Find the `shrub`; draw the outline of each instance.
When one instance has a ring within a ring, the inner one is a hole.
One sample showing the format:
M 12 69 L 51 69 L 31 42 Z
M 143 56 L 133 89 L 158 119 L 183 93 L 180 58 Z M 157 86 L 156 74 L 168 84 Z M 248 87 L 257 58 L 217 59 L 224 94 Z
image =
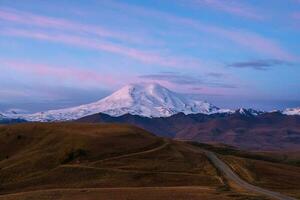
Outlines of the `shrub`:
M 75 149 L 77 150 L 72 150 L 68 153 L 64 159 L 63 158 L 62 164 L 65 164 L 73 161 L 80 158 L 88 156 L 87 155 L 87 154 L 86 150 L 82 149 Z

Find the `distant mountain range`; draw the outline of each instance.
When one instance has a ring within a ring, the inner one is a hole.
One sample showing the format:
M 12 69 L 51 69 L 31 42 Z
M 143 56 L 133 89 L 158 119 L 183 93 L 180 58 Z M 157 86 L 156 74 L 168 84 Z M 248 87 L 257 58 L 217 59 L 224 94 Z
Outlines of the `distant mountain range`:
M 223 143 L 247 149 L 256 150 L 271 150 L 275 149 L 292 150 L 300 150 L 300 108 L 288 109 L 281 111 L 266 112 L 242 108 L 237 110 L 221 109 L 205 101 L 189 99 L 184 95 L 173 92 L 168 89 L 157 84 L 131 84 L 124 87 L 105 98 L 96 102 L 76 107 L 57 110 L 53 110 L 31 114 L 18 114 L 14 112 L 7 114 L 0 114 L 0 123 L 16 123 L 28 121 L 50 122 L 53 121 L 75 121 L 93 123 L 124 123 L 136 125 L 161 136 L 165 136 L 173 138 L 205 142 Z
M 0 113 L 0 124 L 11 124 L 25 122 L 27 121 L 24 119 L 12 117 L 5 116 L 5 115 Z
M 113 117 L 102 113 L 96 114 L 79 119 L 78 122 L 95 123 L 123 123 L 136 125 L 156 134 L 162 136 L 179 139 L 196 141 L 204 143 L 222 143 L 248 150 L 263 151 L 265 150 L 300 151 L 300 115 L 285 115 L 280 112 L 264 113 L 257 113 L 252 110 L 248 110 L 242 109 L 230 114 L 228 113 L 217 113 L 208 115 L 204 114 L 192 114 L 186 115 L 183 113 L 176 114 L 169 117 L 157 118 L 150 118 L 127 114 L 119 117 Z
M 300 115 L 300 107 L 296 108 L 290 108 L 286 109 L 283 111 L 282 112 L 283 114 L 290 115 Z
M 2 114 L 2 118 L 21 119 L 31 121 L 49 122 L 50 121 L 64 121 L 75 120 L 87 116 L 99 113 L 102 113 L 117 117 L 122 115 L 129 114 L 152 118 L 161 117 L 169 117 L 177 113 L 192 114 L 207 114 L 226 113 L 231 114 L 236 112 L 229 109 L 221 109 L 205 101 L 196 100 L 188 98 L 183 94 L 176 93 L 158 84 L 150 84 L 144 83 L 142 84 L 130 84 L 125 86 L 111 95 L 96 102 L 65 109 L 53 110 L 31 114 L 18 114 L 10 112 L 9 114 Z M 263 113 L 263 112 L 250 109 L 244 109 L 242 108 L 238 110 L 241 114 L 247 114 L 258 115 Z M 300 115 L 300 108 L 293 109 L 287 109 L 281 112 L 287 115 Z

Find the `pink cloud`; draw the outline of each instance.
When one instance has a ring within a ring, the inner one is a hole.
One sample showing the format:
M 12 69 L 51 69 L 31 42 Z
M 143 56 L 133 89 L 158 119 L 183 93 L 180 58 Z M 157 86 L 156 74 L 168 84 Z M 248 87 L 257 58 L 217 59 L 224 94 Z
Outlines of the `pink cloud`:
M 222 95 L 234 93 L 235 91 L 231 89 L 218 87 L 212 87 L 204 86 L 206 85 L 201 86 L 201 90 L 195 90 L 193 86 L 192 88 L 191 85 L 187 85 L 183 84 L 173 83 L 167 80 L 148 80 L 141 78 L 137 78 L 136 81 L 139 82 L 154 83 L 158 83 L 174 91 L 181 92 L 179 93 L 193 94 L 197 94 L 216 95 Z
M 252 7 L 248 5 L 242 4 L 242 2 L 241 1 L 237 1 L 229 0 L 231 1 L 217 0 L 194 0 L 195 3 L 201 6 L 203 5 L 206 6 L 231 14 L 243 17 L 254 19 L 263 19 L 264 17 L 260 14 Z
M 65 34 L 61 33 L 51 34 L 46 32 L 40 31 L 32 31 L 16 29 L 12 28 L 13 29 L 4 29 L 0 30 L 0 34 L 14 36 L 23 37 L 54 42 L 57 42 L 96 50 L 104 51 L 128 57 L 148 64 L 156 64 L 164 66 L 179 67 L 177 68 L 186 67 L 198 67 L 202 64 L 196 59 L 194 59 L 179 57 L 175 58 L 170 56 L 162 56 L 156 53 L 138 50 L 133 48 L 126 47 L 110 43 L 104 41 L 89 39 L 84 37 Z
M 293 13 L 293 15 L 292 15 L 294 19 L 300 20 L 300 12 L 295 12 L 297 13 Z M 299 2 L 300 2 L 300 1 L 299 0 Z
M 185 26 L 203 32 L 205 32 L 219 36 L 229 40 L 249 50 L 266 55 L 282 59 L 286 59 L 290 61 L 298 60 L 299 58 L 286 50 L 277 42 L 271 39 L 258 34 L 253 32 L 247 31 L 240 29 L 230 29 L 212 25 L 208 24 L 202 23 L 200 21 L 184 17 L 176 16 L 168 13 L 155 10 L 151 10 L 138 6 L 134 6 L 123 3 L 118 2 L 118 3 L 115 2 L 110 5 L 122 10 L 129 11 L 139 15 L 148 16 L 169 22 L 177 25 L 178 26 Z
M 120 33 L 113 31 L 107 29 L 100 26 L 90 25 L 79 23 L 72 21 L 64 19 L 52 17 L 48 17 L 39 15 L 32 14 L 27 12 L 23 12 L 15 10 L 9 9 L 0 9 L 0 19 L 16 23 L 18 24 L 34 26 L 42 28 L 50 28 L 58 30 L 69 31 L 74 31 L 77 33 L 84 33 L 93 34 L 100 37 L 111 38 L 127 42 L 140 43 L 145 43 L 146 39 L 139 35 L 139 37 L 131 35 L 127 35 L 125 32 Z
M 78 36 L 74 36 L 74 31 L 76 33 L 80 32 L 92 34 L 105 38 L 114 38 L 119 40 L 128 41 L 135 40 L 140 37 L 135 37 L 110 31 L 97 26 L 86 25 L 63 19 L 40 16 L 18 11 L 5 9 L 0 9 L 0 19 L 22 24 L 36 26 L 40 28 L 51 28 L 64 31 L 68 30 L 73 32 L 68 34 L 62 33 L 54 35 L 47 32 L 42 32 L 19 30 L 0 30 L 4 34 L 9 34 L 17 36 L 26 37 L 43 40 L 53 41 L 89 48 L 105 51 L 129 57 L 150 64 L 158 64 L 164 66 L 182 67 L 186 66 L 198 67 L 205 64 L 197 59 L 193 59 L 185 57 L 177 57 L 162 55 L 155 53 L 140 50 L 110 43 L 90 39 L 90 37 Z M 271 39 L 255 33 L 238 29 L 228 29 L 216 26 L 205 24 L 195 20 L 183 17 L 176 16 L 166 13 L 158 11 L 146 9 L 136 6 L 130 6 L 126 4 L 118 2 L 111 5 L 118 7 L 117 8 L 143 15 L 154 17 L 163 20 L 182 26 L 187 26 L 202 32 L 211 33 L 229 40 L 245 48 L 246 49 L 266 55 L 292 61 L 298 58 L 286 50 L 277 42 Z M 218 0 L 204 0 L 200 2 L 203 2 L 215 5 L 229 6 L 233 3 L 225 4 Z M 241 9 L 235 8 L 236 12 Z
M 202 24 L 194 20 L 189 19 L 185 18 L 171 17 L 167 18 L 175 23 L 179 23 L 191 27 L 200 31 L 214 34 L 220 36 L 249 49 L 253 50 L 253 51 L 275 57 L 292 61 L 298 59 L 298 58 L 282 48 L 279 44 L 272 40 L 264 37 L 258 34 L 238 29 L 225 29 L 220 27 Z
M 96 85 L 103 84 L 107 86 L 116 85 L 120 84 L 120 80 L 125 81 L 127 80 L 126 77 L 122 76 L 122 79 L 116 75 L 106 74 L 88 70 L 79 69 L 74 67 L 70 68 L 63 66 L 54 66 L 45 64 L 41 64 L 23 61 L 7 60 L 0 60 L 1 68 L 7 68 L 10 70 L 16 71 L 17 73 L 30 74 L 34 75 L 40 78 L 45 79 L 49 78 L 51 79 L 58 80 L 61 82 L 74 81 L 78 83 L 85 84 L 92 84 Z
M 47 80 L 56 81 L 61 85 L 68 82 L 73 81 L 80 84 L 82 86 L 90 86 L 92 85 L 97 87 L 100 85 L 104 85 L 108 87 L 117 89 L 122 86 L 129 83 L 146 82 L 152 82 L 161 84 L 168 88 L 185 93 L 199 93 L 199 91 L 195 91 L 184 85 L 176 84 L 172 83 L 168 81 L 160 80 L 147 80 L 140 78 L 137 76 L 110 74 L 106 74 L 93 71 L 89 70 L 81 69 L 75 67 L 57 66 L 41 63 L 35 63 L 22 60 L 0 60 L 0 69 L 5 68 L 20 74 L 30 75 L 41 79 L 46 82 Z M 221 94 L 227 91 L 221 88 L 212 88 L 204 86 L 200 92 L 203 94 Z M 17 96 L 29 96 L 28 92 L 24 92 L 20 93 L 12 93 Z M 15 92 L 8 89 L 8 91 L 0 91 L 0 94 L 4 92 L 7 97 L 8 92 Z M 53 98 L 53 94 L 49 94 L 48 99 L 49 97 Z M 47 88 L 45 88 L 43 93 L 47 93 Z
M 209 27 L 208 31 L 223 36 L 228 39 L 237 43 L 247 48 L 249 48 L 257 52 L 278 58 L 290 61 L 294 61 L 298 59 L 296 56 L 285 50 L 276 42 L 269 39 L 263 37 L 257 34 L 239 30 L 226 30 L 213 27 Z

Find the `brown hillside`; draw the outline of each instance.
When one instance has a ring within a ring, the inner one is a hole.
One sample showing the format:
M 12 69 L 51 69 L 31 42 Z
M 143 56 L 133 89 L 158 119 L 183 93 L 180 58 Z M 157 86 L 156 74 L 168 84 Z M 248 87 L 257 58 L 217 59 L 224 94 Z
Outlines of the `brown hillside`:
M 300 116 L 289 116 L 274 112 L 275 113 L 265 113 L 257 116 L 251 115 L 245 115 L 237 112 L 233 114 L 214 114 L 210 115 L 200 114 L 194 114 L 186 115 L 182 113 L 162 118 L 149 118 L 128 114 L 118 117 L 114 117 L 101 113 L 87 116 L 78 120 L 79 122 L 96 123 L 122 123 L 131 124 L 147 130 L 160 136 L 166 136 L 172 138 L 195 141 L 205 143 L 222 143 L 237 147 L 249 151 L 253 150 L 268 151 L 300 151 Z
M 275 163 L 259 160 L 250 159 L 233 156 L 222 156 L 223 160 L 241 177 L 248 182 L 263 188 L 267 188 L 273 191 L 275 191 L 291 196 L 293 196 L 299 199 L 300 197 L 300 181 L 299 183 L 300 177 L 300 167 L 293 166 L 279 163 Z
M 267 199 L 236 188 L 230 188 L 226 179 L 211 163 L 199 147 L 183 142 L 157 137 L 141 129 L 129 125 L 105 124 L 57 123 L 29 123 L 24 124 L 0 126 L 0 199 L 18 200 L 23 199 L 43 199 L 47 200 L 62 199 L 86 199 L 90 200 L 97 199 L 182 199 L 217 199 L 260 200 Z M 277 171 L 281 173 L 286 171 Z
M 61 123 L 30 123 L 26 124 L 0 126 L 0 173 L 1 193 L 15 192 L 42 189 L 57 188 L 111 187 L 169 186 L 187 186 L 197 185 L 218 187 L 222 185 L 215 169 L 209 162 L 205 156 L 190 153 L 179 144 L 155 136 L 141 129 L 127 125 L 108 125 Z

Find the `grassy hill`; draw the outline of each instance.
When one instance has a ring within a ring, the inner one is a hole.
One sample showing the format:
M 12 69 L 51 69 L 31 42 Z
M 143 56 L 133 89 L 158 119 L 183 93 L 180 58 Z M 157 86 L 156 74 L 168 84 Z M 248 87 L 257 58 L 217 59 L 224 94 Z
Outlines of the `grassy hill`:
M 293 166 L 279 163 L 273 163 L 261 160 L 257 160 L 232 156 L 223 156 L 222 159 L 241 177 L 248 182 L 254 185 L 261 187 L 270 189 L 270 190 L 279 192 L 300 199 L 300 167 Z
M 230 166 L 232 170 L 236 172 L 241 178 L 252 184 L 260 187 L 265 188 L 298 198 L 300 199 L 300 181 L 300 168 L 299 164 L 300 156 L 299 152 L 285 152 L 281 151 L 277 152 L 249 152 L 237 149 L 233 147 L 227 145 L 217 144 L 205 144 L 193 142 L 187 142 L 198 147 L 212 151 L 218 154 L 221 159 Z
M 139 128 L 127 125 L 105 125 L 70 123 L 29 123 L 13 125 L 0 126 L 0 194 L 38 190 L 69 188 L 92 188 L 170 186 L 205 186 L 218 187 L 223 185 L 215 169 L 204 155 L 189 154 L 180 144 L 153 135 Z
M 142 129 L 130 125 L 106 124 L 58 123 L 24 123 L 26 124 L 6 125 L 0 126 L 0 200 L 5 199 L 13 200 L 20 199 L 43 199 L 47 200 L 56 199 L 72 200 L 77 199 L 152 199 L 217 199 L 260 200 L 265 198 L 231 187 L 223 176 L 211 163 L 199 147 L 184 142 L 158 137 Z M 199 152 L 190 150 L 190 148 L 198 148 Z M 272 166 L 267 161 L 266 166 Z M 283 165 L 284 170 L 289 165 Z M 287 172 L 287 176 L 294 175 Z

